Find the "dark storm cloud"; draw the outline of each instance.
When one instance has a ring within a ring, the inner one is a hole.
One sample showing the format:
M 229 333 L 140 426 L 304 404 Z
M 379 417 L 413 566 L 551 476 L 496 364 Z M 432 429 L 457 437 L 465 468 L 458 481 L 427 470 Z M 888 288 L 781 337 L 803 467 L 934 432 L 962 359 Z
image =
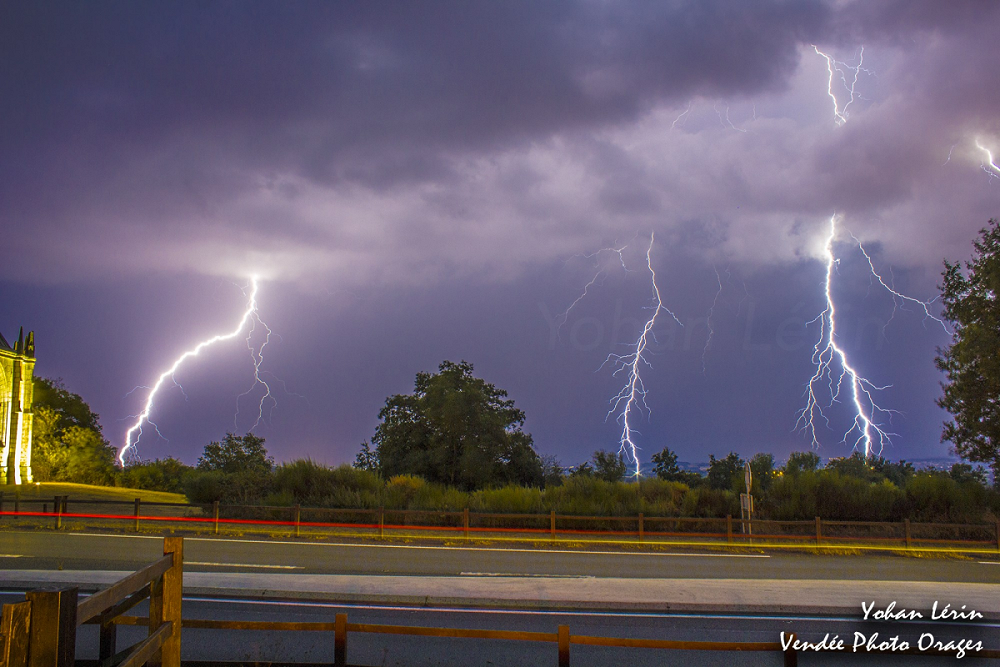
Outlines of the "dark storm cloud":
M 743 95 L 780 88 L 796 65 L 798 41 L 820 28 L 828 12 L 819 3 L 654 3 L 623 6 L 598 3 L 451 3 L 323 3 L 7 4 L 2 10 L 0 105 L 6 129 L 0 139 L 3 213 L 48 229 L 91 228 L 96 235 L 158 238 L 160 225 L 170 225 L 173 234 L 205 232 L 205 218 L 220 236 L 245 235 L 247 243 L 274 236 L 245 230 L 226 208 L 235 199 L 260 190 L 260 180 L 284 173 L 324 186 L 354 183 L 379 192 L 408 183 L 458 184 L 454 157 L 509 148 L 565 131 L 627 121 L 654 104 L 699 95 Z M 279 234 L 309 241 L 294 221 L 282 221 Z

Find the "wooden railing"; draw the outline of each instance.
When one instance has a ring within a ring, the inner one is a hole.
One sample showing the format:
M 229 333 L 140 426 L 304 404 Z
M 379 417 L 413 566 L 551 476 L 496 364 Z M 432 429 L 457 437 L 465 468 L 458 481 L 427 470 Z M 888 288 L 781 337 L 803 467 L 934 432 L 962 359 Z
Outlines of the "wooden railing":
M 234 620 L 184 619 L 181 627 L 192 629 L 333 633 L 333 667 L 345 667 L 350 664 L 347 659 L 348 639 L 350 633 L 367 633 L 445 638 L 498 640 L 556 643 L 558 667 L 570 667 L 571 645 L 643 649 L 724 652 L 760 652 L 781 653 L 784 667 L 797 667 L 799 654 L 792 646 L 796 635 L 791 635 L 788 649 L 784 649 L 781 642 L 720 642 L 668 640 L 579 635 L 571 634 L 569 625 L 558 625 L 556 632 L 542 632 L 390 625 L 382 624 L 349 623 L 347 613 L 337 613 L 332 622 L 238 621 Z M 915 647 L 908 650 L 866 650 L 864 653 L 944 657 L 955 659 L 957 651 L 921 650 Z M 144 626 L 149 623 L 145 617 L 123 616 L 116 619 L 115 623 L 123 625 Z M 967 655 L 971 657 L 986 659 L 1000 659 L 1000 650 L 984 649 Z
M 72 667 L 75 655 L 77 626 L 87 623 L 100 624 L 100 660 L 102 664 L 120 667 L 138 667 L 147 663 L 160 664 L 164 667 L 179 667 L 183 568 L 183 539 L 169 537 L 164 539 L 164 557 L 124 578 L 105 589 L 79 601 L 77 588 L 32 590 L 26 593 L 26 602 L 4 605 L 1 631 L 7 638 L 0 667 Z M 148 597 L 149 613 L 144 623 L 149 627 L 148 638 L 118 653 L 116 643 L 118 618 Z M 15 627 L 16 631 L 8 631 L 8 625 Z

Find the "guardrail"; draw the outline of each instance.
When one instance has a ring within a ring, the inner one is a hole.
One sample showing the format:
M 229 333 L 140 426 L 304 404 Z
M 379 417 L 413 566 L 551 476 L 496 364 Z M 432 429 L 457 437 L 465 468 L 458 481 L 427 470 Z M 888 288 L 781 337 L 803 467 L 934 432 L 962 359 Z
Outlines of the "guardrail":
M 200 505 L 135 501 L 73 499 L 73 513 L 68 496 L 56 496 L 52 500 L 37 498 L 4 498 L 0 492 L 0 520 L 8 517 L 50 522 L 58 530 L 69 522 L 89 522 L 123 524 L 138 532 L 141 524 L 184 524 L 190 528 L 220 533 L 220 528 L 279 530 L 297 537 L 350 533 L 382 538 L 415 536 L 560 541 L 600 541 L 671 544 L 683 543 L 822 548 L 870 548 L 904 550 L 959 550 L 969 552 L 1000 552 L 1000 522 L 977 524 L 902 521 L 896 522 L 843 521 L 822 519 L 789 521 L 758 519 L 746 521 L 730 516 L 722 518 L 625 516 L 586 516 L 563 514 L 496 513 L 463 511 L 401 510 L 380 508 L 360 509 L 224 505 Z
M 72 667 L 75 659 L 77 627 L 86 623 L 100 624 L 99 660 L 101 664 L 122 667 L 138 667 L 148 662 L 168 667 L 180 667 L 181 611 L 183 568 L 183 538 L 167 537 L 164 541 L 164 557 L 124 578 L 105 589 L 79 601 L 77 588 L 33 590 L 26 593 L 26 602 L 4 605 L 0 630 L 5 636 L 0 667 Z M 149 612 L 144 624 L 149 628 L 148 638 L 118 653 L 116 645 L 118 618 L 148 597 Z

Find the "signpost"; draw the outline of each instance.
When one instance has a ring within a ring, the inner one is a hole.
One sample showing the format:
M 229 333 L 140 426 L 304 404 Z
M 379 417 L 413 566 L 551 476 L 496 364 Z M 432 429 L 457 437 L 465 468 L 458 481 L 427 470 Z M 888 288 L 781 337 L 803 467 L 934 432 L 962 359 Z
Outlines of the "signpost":
M 745 477 L 746 493 L 740 493 L 741 507 L 741 523 L 744 534 L 752 537 L 752 528 L 753 496 L 751 495 L 752 481 L 752 473 L 749 463 L 745 463 Z

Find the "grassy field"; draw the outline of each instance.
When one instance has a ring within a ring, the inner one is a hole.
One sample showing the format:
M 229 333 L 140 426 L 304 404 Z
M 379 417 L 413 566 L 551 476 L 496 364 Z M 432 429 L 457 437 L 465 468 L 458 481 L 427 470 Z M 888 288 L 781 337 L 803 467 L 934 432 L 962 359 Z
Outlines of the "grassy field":
M 21 498 L 28 499 L 51 499 L 55 496 L 69 496 L 70 500 L 86 501 L 91 500 L 117 500 L 130 502 L 139 497 L 144 502 L 161 502 L 182 503 L 186 502 L 185 496 L 181 494 L 124 488 L 98 486 L 70 483 L 42 483 L 18 486 L 10 485 L 0 486 L 0 490 L 9 500 L 19 493 Z

